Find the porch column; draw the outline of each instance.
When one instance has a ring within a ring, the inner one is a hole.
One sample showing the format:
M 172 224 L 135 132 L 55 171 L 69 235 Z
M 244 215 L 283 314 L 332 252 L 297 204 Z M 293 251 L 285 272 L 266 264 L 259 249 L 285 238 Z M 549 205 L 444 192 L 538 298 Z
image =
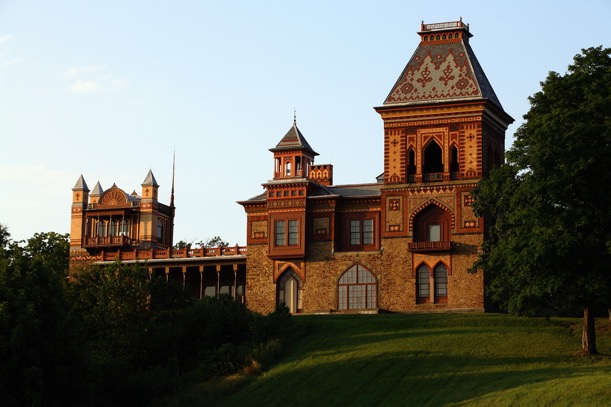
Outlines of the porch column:
M 238 297 L 237 296 L 237 270 L 238 266 L 235 262 L 233 265 L 234 278 L 233 291 L 234 301 L 237 301 Z
M 221 266 L 222 265 L 218 264 L 216 266 L 217 277 L 216 296 L 218 299 L 220 292 L 220 276 Z
M 199 266 L 200 280 L 200 286 L 199 299 L 201 300 L 203 297 L 203 265 L 201 265 Z

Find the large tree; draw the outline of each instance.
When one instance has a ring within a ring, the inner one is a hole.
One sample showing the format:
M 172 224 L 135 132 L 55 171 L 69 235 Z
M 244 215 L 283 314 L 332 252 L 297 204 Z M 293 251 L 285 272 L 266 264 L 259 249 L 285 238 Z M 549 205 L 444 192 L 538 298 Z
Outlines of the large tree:
M 584 317 L 582 348 L 586 354 L 597 354 L 593 309 L 611 305 L 611 153 L 611 48 L 596 47 L 582 50 L 564 76 L 552 71 L 541 85 L 541 90 L 529 98 L 531 107 L 515 136 L 515 142 L 507 154 L 507 162 L 489 175 L 474 192 L 477 213 L 494 219 L 477 266 L 485 269 L 488 277 L 488 292 L 492 299 L 513 314 L 531 314 L 548 305 L 559 309 L 582 308 Z

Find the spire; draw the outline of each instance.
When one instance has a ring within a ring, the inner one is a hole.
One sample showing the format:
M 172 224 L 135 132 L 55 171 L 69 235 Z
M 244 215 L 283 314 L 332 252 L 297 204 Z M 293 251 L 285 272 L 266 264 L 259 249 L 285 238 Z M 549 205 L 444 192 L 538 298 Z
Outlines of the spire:
M 76 183 L 74 187 L 73 186 L 73 191 L 76 190 L 83 190 L 89 192 L 89 190 L 84 178 L 82 174 L 81 174 Z
M 294 120 L 293 125 L 288 131 L 285 135 L 276 146 L 275 148 L 270 149 L 270 151 L 275 152 L 283 150 L 303 150 L 314 156 L 320 155 L 314 151 L 298 128 L 296 124 L 296 112 L 294 112 Z
M 155 178 L 151 170 L 150 169 L 145 179 L 142 184 L 142 186 L 148 186 L 159 187 Z
M 174 190 L 175 170 L 175 150 L 173 153 L 173 161 L 172 176 L 171 193 L 170 202 L 170 206 L 173 207 L 174 205 Z
M 104 191 L 99 181 L 95 184 L 95 185 L 91 194 L 92 197 L 96 196 L 100 196 L 102 195 Z

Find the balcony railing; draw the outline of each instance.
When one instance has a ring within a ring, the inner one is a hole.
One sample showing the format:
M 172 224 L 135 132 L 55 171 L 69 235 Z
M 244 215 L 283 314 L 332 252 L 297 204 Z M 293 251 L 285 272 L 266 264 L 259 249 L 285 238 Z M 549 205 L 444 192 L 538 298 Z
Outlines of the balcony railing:
M 437 173 L 424 173 L 423 176 L 423 180 L 426 181 L 439 181 L 443 180 L 443 173 L 439 172 Z
M 464 27 L 469 28 L 468 24 L 464 24 L 461 19 L 460 21 L 448 22 L 439 23 L 423 24 L 421 26 L 421 31 L 433 31 L 447 29 L 462 28 Z
M 424 242 L 413 242 L 408 244 L 409 251 L 416 252 L 422 252 L 443 251 L 447 251 L 451 250 L 451 241 L 446 241 L 430 242 L 426 241 Z
M 130 260 L 168 259 L 198 258 L 209 257 L 229 256 L 246 255 L 248 247 L 236 245 L 235 246 L 191 249 L 184 249 L 176 250 L 172 249 L 152 250 L 140 250 L 136 249 L 132 251 L 104 252 L 101 255 L 101 261 L 112 261 L 119 260 L 123 261 Z
M 86 237 L 85 246 L 86 248 L 103 247 L 122 247 L 131 244 L 131 239 L 126 236 L 105 236 L 103 237 L 97 236 L 93 237 Z

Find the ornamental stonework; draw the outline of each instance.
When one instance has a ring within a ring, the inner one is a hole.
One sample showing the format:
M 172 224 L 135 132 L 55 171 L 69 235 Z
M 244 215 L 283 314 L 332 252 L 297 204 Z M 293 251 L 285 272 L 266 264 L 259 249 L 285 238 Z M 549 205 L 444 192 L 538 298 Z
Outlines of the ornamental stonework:
M 256 239 L 267 238 L 267 235 L 268 223 L 265 219 L 260 221 L 253 221 L 251 224 L 251 238 Z

